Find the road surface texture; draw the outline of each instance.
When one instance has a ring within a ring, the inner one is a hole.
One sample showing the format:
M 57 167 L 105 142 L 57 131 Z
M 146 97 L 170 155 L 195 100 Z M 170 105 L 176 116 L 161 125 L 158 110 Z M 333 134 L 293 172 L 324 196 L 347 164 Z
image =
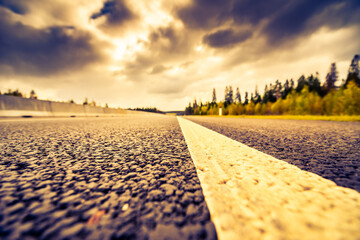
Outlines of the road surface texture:
M 338 122 L 316 121 L 290 120 L 257 119 L 235 118 L 203 117 L 186 117 L 190 120 L 256 149 L 263 152 L 294 165 L 302 169 L 319 175 L 325 178 L 333 181 L 340 186 L 351 188 L 360 192 L 360 123 L 354 122 Z
M 0 121 L 0 239 L 216 239 L 217 235 L 209 213 L 195 169 L 178 123 L 175 117 L 150 115 L 146 116 L 134 115 L 116 118 L 60 119 L 46 120 Z

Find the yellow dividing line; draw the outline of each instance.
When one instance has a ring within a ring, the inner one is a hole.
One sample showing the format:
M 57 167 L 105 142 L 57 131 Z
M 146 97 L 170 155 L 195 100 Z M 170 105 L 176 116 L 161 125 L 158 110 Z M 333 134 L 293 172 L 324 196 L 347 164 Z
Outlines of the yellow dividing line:
M 360 194 L 354 190 L 338 186 L 333 182 L 317 175 L 300 169 L 295 166 L 270 156 L 192 122 L 178 117 L 179 122 L 196 168 L 207 204 L 218 234 L 219 239 L 314 239 L 360 239 Z

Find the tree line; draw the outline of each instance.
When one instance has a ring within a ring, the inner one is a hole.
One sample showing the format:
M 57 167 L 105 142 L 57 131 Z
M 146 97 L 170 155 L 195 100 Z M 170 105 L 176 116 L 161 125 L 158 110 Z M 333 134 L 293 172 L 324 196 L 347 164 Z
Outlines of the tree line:
M 165 113 L 161 111 L 155 107 L 139 107 L 135 108 L 128 108 L 128 110 L 141 111 L 156 113 L 163 113 L 161 114 Z
M 260 94 L 257 87 L 253 93 L 245 92 L 243 99 L 238 88 L 234 91 L 231 85 L 225 87 L 225 96 L 223 101 L 217 101 L 216 92 L 214 87 L 212 94 L 212 101 L 204 104 L 202 102 L 198 103 L 196 99 L 185 108 L 185 115 L 218 115 L 220 107 L 223 115 L 282 115 L 286 114 L 293 115 L 360 115 L 360 82 L 359 55 L 355 55 L 350 64 L 346 80 L 343 80 L 339 87 L 335 85 L 338 80 L 338 72 L 336 67 L 336 63 L 331 63 L 329 71 L 326 76 L 324 83 L 322 85 L 317 74 L 312 74 L 306 77 L 303 75 L 298 78 L 296 82 L 293 79 L 287 80 L 283 83 L 278 80 L 274 83 L 266 84 L 263 95 Z
M 26 98 L 26 94 L 20 91 L 18 90 L 20 89 L 12 90 L 13 89 L 9 89 L 5 92 L 3 93 L 2 94 L 0 90 L 0 94 L 13 96 L 22 97 Z M 38 98 L 37 95 L 34 90 L 31 90 L 29 96 L 29 98 L 33 99 L 37 99 Z

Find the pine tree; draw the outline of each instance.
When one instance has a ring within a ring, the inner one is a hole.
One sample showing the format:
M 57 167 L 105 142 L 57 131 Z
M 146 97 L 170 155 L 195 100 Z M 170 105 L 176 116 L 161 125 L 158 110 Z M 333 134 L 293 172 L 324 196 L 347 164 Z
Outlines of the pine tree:
M 354 58 L 353 58 L 349 68 L 349 73 L 353 73 L 357 75 L 358 77 L 359 75 L 360 70 L 359 67 L 359 61 L 360 59 L 359 55 L 355 55 Z
M 227 103 L 227 102 L 229 95 L 229 89 L 227 85 L 225 88 L 225 89 L 224 99 L 225 97 L 224 101 L 226 105 Z
M 193 115 L 194 114 L 193 109 L 191 105 L 191 103 L 190 101 L 188 107 L 185 108 L 185 115 Z
M 262 99 L 262 103 L 267 103 L 269 100 L 269 91 L 267 83 L 265 86 L 263 98 Z
M 294 84 L 295 86 L 294 81 L 292 78 L 290 81 L 290 90 L 294 89 Z
M 245 92 L 244 105 L 247 105 L 249 103 L 248 96 L 248 92 Z
M 195 99 L 194 98 L 193 106 L 194 110 L 198 108 L 197 100 Z
M 268 91 L 268 101 L 272 102 L 272 103 L 276 102 L 275 91 L 275 87 L 271 84 L 273 83 L 270 83 L 270 87 Z
M 338 77 L 338 73 L 336 69 L 336 63 L 332 63 L 330 69 L 329 73 L 326 75 L 326 79 L 324 84 L 322 88 L 324 94 L 327 94 L 330 90 L 335 88 L 335 82 L 336 82 Z
M 307 80 L 309 87 L 309 91 L 311 92 L 315 92 L 319 94 L 321 93 L 321 84 L 318 77 L 318 73 L 316 73 L 316 76 L 310 75 L 307 79 Z
M 285 99 L 288 94 L 289 94 L 290 90 L 290 84 L 288 79 L 285 80 L 287 81 L 285 81 L 283 90 L 281 94 L 282 95 L 282 99 Z
M 229 92 L 228 101 L 230 104 L 234 102 L 233 94 L 233 90 L 232 86 L 229 86 Z
M 23 97 L 26 96 L 17 89 L 13 91 L 14 90 L 8 89 L 8 91 L 3 94 L 5 95 L 9 95 L 14 96 Z
M 239 104 L 241 103 L 241 95 L 240 94 L 239 87 L 236 88 L 235 102 Z
M 297 81 L 297 83 L 296 92 L 300 93 L 306 84 L 306 80 L 304 75 L 302 75 Z
M 233 101 L 233 91 L 232 86 L 226 86 L 225 91 L 225 104 L 229 104 L 233 103 L 234 99 Z
M 216 103 L 217 101 L 216 95 L 216 91 L 214 87 L 213 89 L 212 98 L 212 103 Z
M 350 81 L 354 81 L 360 88 L 360 78 L 359 71 L 360 73 L 359 62 L 360 58 L 359 55 L 355 55 L 351 62 L 350 67 L 349 65 L 348 75 L 345 84 L 346 87 Z
M 256 84 L 255 88 L 255 92 L 254 99 L 253 99 L 255 104 L 259 103 L 260 101 L 261 103 L 261 97 L 258 91 L 258 87 Z
M 281 96 L 282 85 L 281 84 L 279 80 L 276 80 L 275 85 L 275 89 L 274 89 L 276 100 L 280 98 Z
M 30 94 L 30 98 L 33 99 L 37 99 L 37 96 L 34 90 L 31 90 Z

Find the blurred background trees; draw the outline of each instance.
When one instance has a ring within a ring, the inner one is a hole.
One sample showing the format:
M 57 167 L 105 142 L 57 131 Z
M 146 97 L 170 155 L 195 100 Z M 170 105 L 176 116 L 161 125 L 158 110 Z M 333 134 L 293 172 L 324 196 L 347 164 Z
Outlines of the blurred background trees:
M 336 63 L 331 63 L 330 67 L 322 86 L 318 74 L 307 76 L 303 75 L 298 78 L 296 86 L 293 78 L 282 83 L 277 79 L 274 84 L 265 85 L 263 96 L 261 96 L 256 85 L 255 92 L 250 94 L 250 100 L 247 91 L 242 101 L 239 88 L 236 88 L 235 98 L 234 99 L 232 86 L 225 86 L 225 97 L 223 101 L 216 102 L 216 96 L 214 99 L 215 89 L 213 89 L 213 102 L 202 104 L 198 106 L 195 99 L 193 104 L 189 103 L 185 110 L 185 115 L 218 115 L 221 106 L 223 115 L 281 115 L 285 114 L 294 115 L 360 115 L 360 80 L 359 55 L 355 55 L 350 64 L 346 80 L 342 81 L 341 85 L 337 86 L 338 78 L 338 72 L 336 67 Z

